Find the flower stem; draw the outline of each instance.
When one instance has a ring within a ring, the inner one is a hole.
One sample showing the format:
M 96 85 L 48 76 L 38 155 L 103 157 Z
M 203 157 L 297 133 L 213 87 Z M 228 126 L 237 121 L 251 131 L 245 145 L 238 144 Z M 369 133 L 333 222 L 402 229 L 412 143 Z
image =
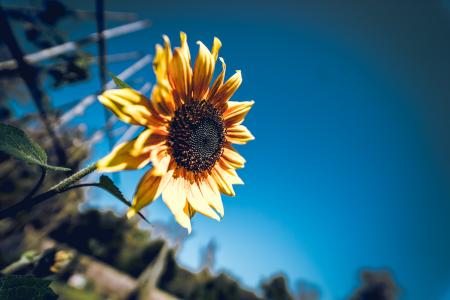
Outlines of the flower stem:
M 13 217 L 19 212 L 24 210 L 28 210 L 36 205 L 45 201 L 53 197 L 58 194 L 63 192 L 73 184 L 92 172 L 96 170 L 96 162 L 70 176 L 54 186 L 47 191 L 34 197 L 31 195 L 23 200 L 9 207 L 4 210 L 0 211 L 0 220 L 4 219 L 8 217 Z
M 50 190 L 54 190 L 58 192 L 64 191 L 65 188 L 78 181 L 82 178 L 96 170 L 97 166 L 96 167 L 96 163 L 94 163 L 83 169 L 82 169 L 69 177 L 65 179 L 51 188 Z

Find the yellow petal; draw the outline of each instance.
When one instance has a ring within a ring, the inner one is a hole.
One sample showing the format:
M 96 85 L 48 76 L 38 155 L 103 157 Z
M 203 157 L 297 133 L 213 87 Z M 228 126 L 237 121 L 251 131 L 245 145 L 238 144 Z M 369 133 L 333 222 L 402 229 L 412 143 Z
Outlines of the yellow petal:
M 212 54 L 214 59 L 214 63 L 216 62 L 218 57 L 219 51 L 222 45 L 221 41 L 216 37 L 214 37 L 214 39 L 211 54 Z
M 187 60 L 190 65 L 190 63 L 191 59 L 189 47 L 187 41 L 187 37 L 186 33 L 182 32 L 180 32 L 181 49 L 183 54 Z
M 171 161 L 171 157 L 168 152 L 168 147 L 165 145 L 161 145 L 161 146 L 155 149 L 151 152 L 151 159 L 153 167 L 153 174 L 157 176 L 161 176 L 165 174 L 167 171 L 169 167 L 169 165 Z
M 231 166 L 233 168 L 243 168 L 246 161 L 230 144 L 224 146 L 222 157 L 226 160 L 227 164 Z
M 227 181 L 228 177 L 223 168 L 218 165 L 220 164 L 216 164 L 216 166 L 212 169 L 211 174 L 219 189 L 219 191 L 227 195 L 231 196 L 235 196 L 235 193 L 231 183 Z
M 153 149 L 165 141 L 167 137 L 168 132 L 164 129 L 156 128 L 151 128 L 145 130 L 141 132 L 134 142 L 135 142 L 131 154 L 136 157 L 142 153 L 149 153 Z
M 136 139 L 129 142 L 123 143 L 114 148 L 112 152 L 98 161 L 96 165 L 98 170 L 104 172 L 113 172 L 123 170 L 130 170 L 139 169 L 147 165 L 150 161 L 150 152 L 145 152 L 135 153 L 134 148 L 135 150 Z
M 186 199 L 186 193 L 185 180 L 181 177 L 176 178 L 172 177 L 169 181 L 166 187 L 163 191 L 162 196 L 164 202 L 167 206 L 174 216 L 177 222 L 183 227 L 187 229 L 190 234 L 191 231 L 190 215 L 184 211 L 187 202 Z
M 248 129 L 243 125 L 235 125 L 228 128 L 227 129 L 226 134 L 226 138 L 228 142 L 236 144 L 245 144 L 249 141 L 254 139 L 254 137 Z
M 223 84 L 224 79 L 226 70 L 226 65 L 223 59 L 224 58 L 219 58 L 222 64 L 222 70 L 220 74 L 218 75 L 216 79 L 212 85 L 210 91 L 209 89 L 207 97 L 209 102 L 211 102 L 211 99 L 214 99 L 214 97 L 219 89 Z
M 219 190 L 218 189 L 217 185 L 210 174 L 205 179 L 200 182 L 200 189 L 204 197 L 207 201 L 209 205 L 217 211 L 223 219 L 224 213 L 224 209 Z
M 220 221 L 219 217 L 213 209 L 209 206 L 208 201 L 204 198 L 199 186 L 196 181 L 192 183 L 188 183 L 190 184 L 190 186 L 187 190 L 187 199 L 190 205 L 198 212 L 204 215 L 214 219 Z
M 240 71 L 238 70 L 235 74 L 226 81 L 209 100 L 211 103 L 217 107 L 220 107 L 226 103 L 236 91 L 240 86 L 242 82 L 242 76 Z
M 192 74 L 192 70 L 187 59 L 180 48 L 175 48 L 172 60 L 170 61 L 168 73 L 169 75 L 169 80 L 173 90 L 174 95 L 179 101 L 183 103 L 190 100 L 191 92 Z
M 136 189 L 135 196 L 134 194 L 132 205 L 127 215 L 129 217 L 135 214 L 141 209 L 156 200 L 165 188 L 173 175 L 174 167 L 163 176 L 155 176 L 152 169 L 146 172 L 146 173 L 142 178 Z
M 122 89 L 113 89 L 105 91 L 103 94 L 98 96 L 99 101 L 108 108 L 120 119 L 125 122 L 136 125 L 149 126 L 158 126 L 162 124 L 152 116 L 149 107 L 147 98 L 131 88 L 124 88 Z
M 159 188 L 160 182 L 161 184 L 162 177 L 158 176 L 154 176 L 150 169 L 141 179 L 136 189 L 135 194 L 133 198 L 132 206 L 127 214 L 127 217 L 130 217 L 136 213 L 141 209 L 156 200 L 160 194 L 161 189 Z
M 156 112 L 165 121 L 170 120 L 170 118 L 173 114 L 177 107 L 173 98 L 172 92 L 171 88 L 169 84 L 163 84 L 157 83 L 153 88 L 151 96 L 151 100 L 149 104 L 150 109 L 153 114 Z
M 212 55 L 204 44 L 200 42 L 196 42 L 199 46 L 199 51 L 195 62 L 193 74 L 193 83 L 192 81 L 193 89 L 193 100 L 204 100 L 204 96 L 208 90 L 212 77 L 214 73 L 214 67 L 215 63 L 213 55 Z
M 245 117 L 255 102 L 253 100 L 251 101 L 245 101 L 241 102 L 229 101 L 227 103 L 227 108 L 224 113 L 223 116 L 225 125 L 227 128 L 236 125 L 240 125 L 243 121 Z

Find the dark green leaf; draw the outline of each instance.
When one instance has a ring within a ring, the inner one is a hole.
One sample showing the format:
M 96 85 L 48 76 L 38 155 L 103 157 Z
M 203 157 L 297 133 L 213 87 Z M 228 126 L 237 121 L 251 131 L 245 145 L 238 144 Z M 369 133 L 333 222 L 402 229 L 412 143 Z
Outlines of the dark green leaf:
M 70 169 L 65 168 L 56 166 L 52 166 L 47 164 L 47 156 L 45 152 L 38 144 L 33 141 L 20 129 L 10 125 L 4 124 L 0 124 L 0 151 L 4 152 L 16 158 L 24 161 L 29 163 L 38 165 L 47 169 L 59 171 L 70 171 Z
M 109 72 L 109 74 L 112 78 L 114 82 L 117 86 L 117 87 L 122 88 L 132 88 L 129 85 L 113 74 L 114 73 Z
M 99 184 L 98 186 L 103 189 L 107 191 L 114 196 L 123 203 L 127 205 L 129 207 L 131 207 L 131 202 L 127 200 L 119 189 L 109 177 L 105 175 L 101 175 L 100 177 Z M 139 212 L 138 214 L 147 222 L 149 223 L 149 221 Z
M 32 276 L 10 275 L 11 276 L 0 277 L 0 299 L 5 300 L 55 300 L 59 298 L 52 290 L 49 286 L 51 281 L 38 278 Z

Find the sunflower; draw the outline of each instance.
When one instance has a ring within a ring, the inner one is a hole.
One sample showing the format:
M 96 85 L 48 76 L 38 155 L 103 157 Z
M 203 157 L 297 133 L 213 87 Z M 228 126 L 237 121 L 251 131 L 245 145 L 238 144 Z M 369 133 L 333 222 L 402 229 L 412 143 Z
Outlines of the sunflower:
M 250 101 L 237 102 L 229 100 L 242 83 L 241 71 L 237 72 L 224 82 L 226 66 L 223 59 L 219 57 L 223 69 L 211 85 L 221 43 L 218 38 L 214 38 L 211 52 L 202 42 L 196 42 L 199 46 L 198 54 L 192 69 L 190 52 L 185 33 L 180 32 L 181 45 L 172 51 L 169 38 L 163 35 L 164 46 L 157 45 L 153 66 L 157 81 L 152 91 L 150 100 L 131 88 L 114 89 L 105 91 L 99 98 L 100 102 L 107 107 L 124 122 L 145 127 L 135 139 L 117 146 L 113 151 L 97 163 L 98 170 L 108 172 L 139 169 L 151 163 L 152 167 L 143 177 L 138 185 L 127 216 L 132 217 L 141 209 L 154 201 L 162 194 L 162 198 L 180 225 L 191 232 L 191 219 L 196 212 L 218 220 L 225 215 L 220 193 L 231 196 L 235 195 L 233 184 L 244 184 L 235 171 L 244 167 L 245 159 L 233 148 L 232 144 L 243 144 L 255 138 L 242 123 L 254 102 Z

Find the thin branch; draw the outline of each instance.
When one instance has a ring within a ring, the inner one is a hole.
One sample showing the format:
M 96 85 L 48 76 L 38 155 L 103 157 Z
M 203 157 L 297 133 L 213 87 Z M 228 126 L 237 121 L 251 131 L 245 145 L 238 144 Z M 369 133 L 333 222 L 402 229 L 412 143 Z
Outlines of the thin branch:
M 106 82 L 106 45 L 103 33 L 105 25 L 104 12 L 104 0 L 96 0 L 96 13 L 97 33 L 99 36 L 98 43 L 98 61 L 99 69 L 100 89 L 102 93 L 105 90 Z M 108 126 L 108 119 L 110 118 L 111 114 L 107 108 L 103 106 L 105 124 L 105 128 L 106 134 L 108 141 L 109 150 L 112 150 L 113 144 L 113 137 L 111 133 L 111 126 Z
M 79 48 L 88 44 L 97 42 L 99 38 L 98 33 L 93 33 L 88 36 L 84 38 L 74 41 L 67 42 L 60 45 L 41 50 L 31 54 L 25 55 L 24 58 L 27 63 L 32 64 L 51 58 L 55 57 L 68 52 L 75 51 Z M 144 29 L 150 26 L 150 22 L 147 20 L 142 20 L 123 25 L 102 31 L 104 39 L 114 38 L 126 34 Z M 13 69 L 17 68 L 17 62 L 14 58 L 6 61 L 0 62 L 0 70 L 5 69 Z
M 17 65 L 19 74 L 25 83 L 33 99 L 42 121 L 43 122 L 48 134 L 52 140 L 58 159 L 58 164 L 65 164 L 66 160 L 65 152 L 58 139 L 46 112 L 45 105 L 48 102 L 44 93 L 41 89 L 40 86 L 37 69 L 30 65 L 28 63 L 25 59 L 22 51 L 15 37 L 11 27 L 6 17 L 6 15 L 1 5 L 0 6 L 0 35 L 7 46 Z
M 41 167 L 40 169 L 41 173 L 39 180 L 38 180 L 33 188 L 24 198 L 21 202 L 28 198 L 30 198 L 35 195 L 36 192 L 38 191 L 42 184 L 45 178 L 46 174 L 46 169 Z
M 34 197 L 27 198 L 1 211 L 0 212 L 0 220 L 10 217 L 14 216 L 18 213 L 22 211 L 28 210 L 37 205 L 53 197 L 62 192 L 69 186 L 96 170 L 96 164 L 94 163 L 72 175 L 54 186 L 47 191 Z

